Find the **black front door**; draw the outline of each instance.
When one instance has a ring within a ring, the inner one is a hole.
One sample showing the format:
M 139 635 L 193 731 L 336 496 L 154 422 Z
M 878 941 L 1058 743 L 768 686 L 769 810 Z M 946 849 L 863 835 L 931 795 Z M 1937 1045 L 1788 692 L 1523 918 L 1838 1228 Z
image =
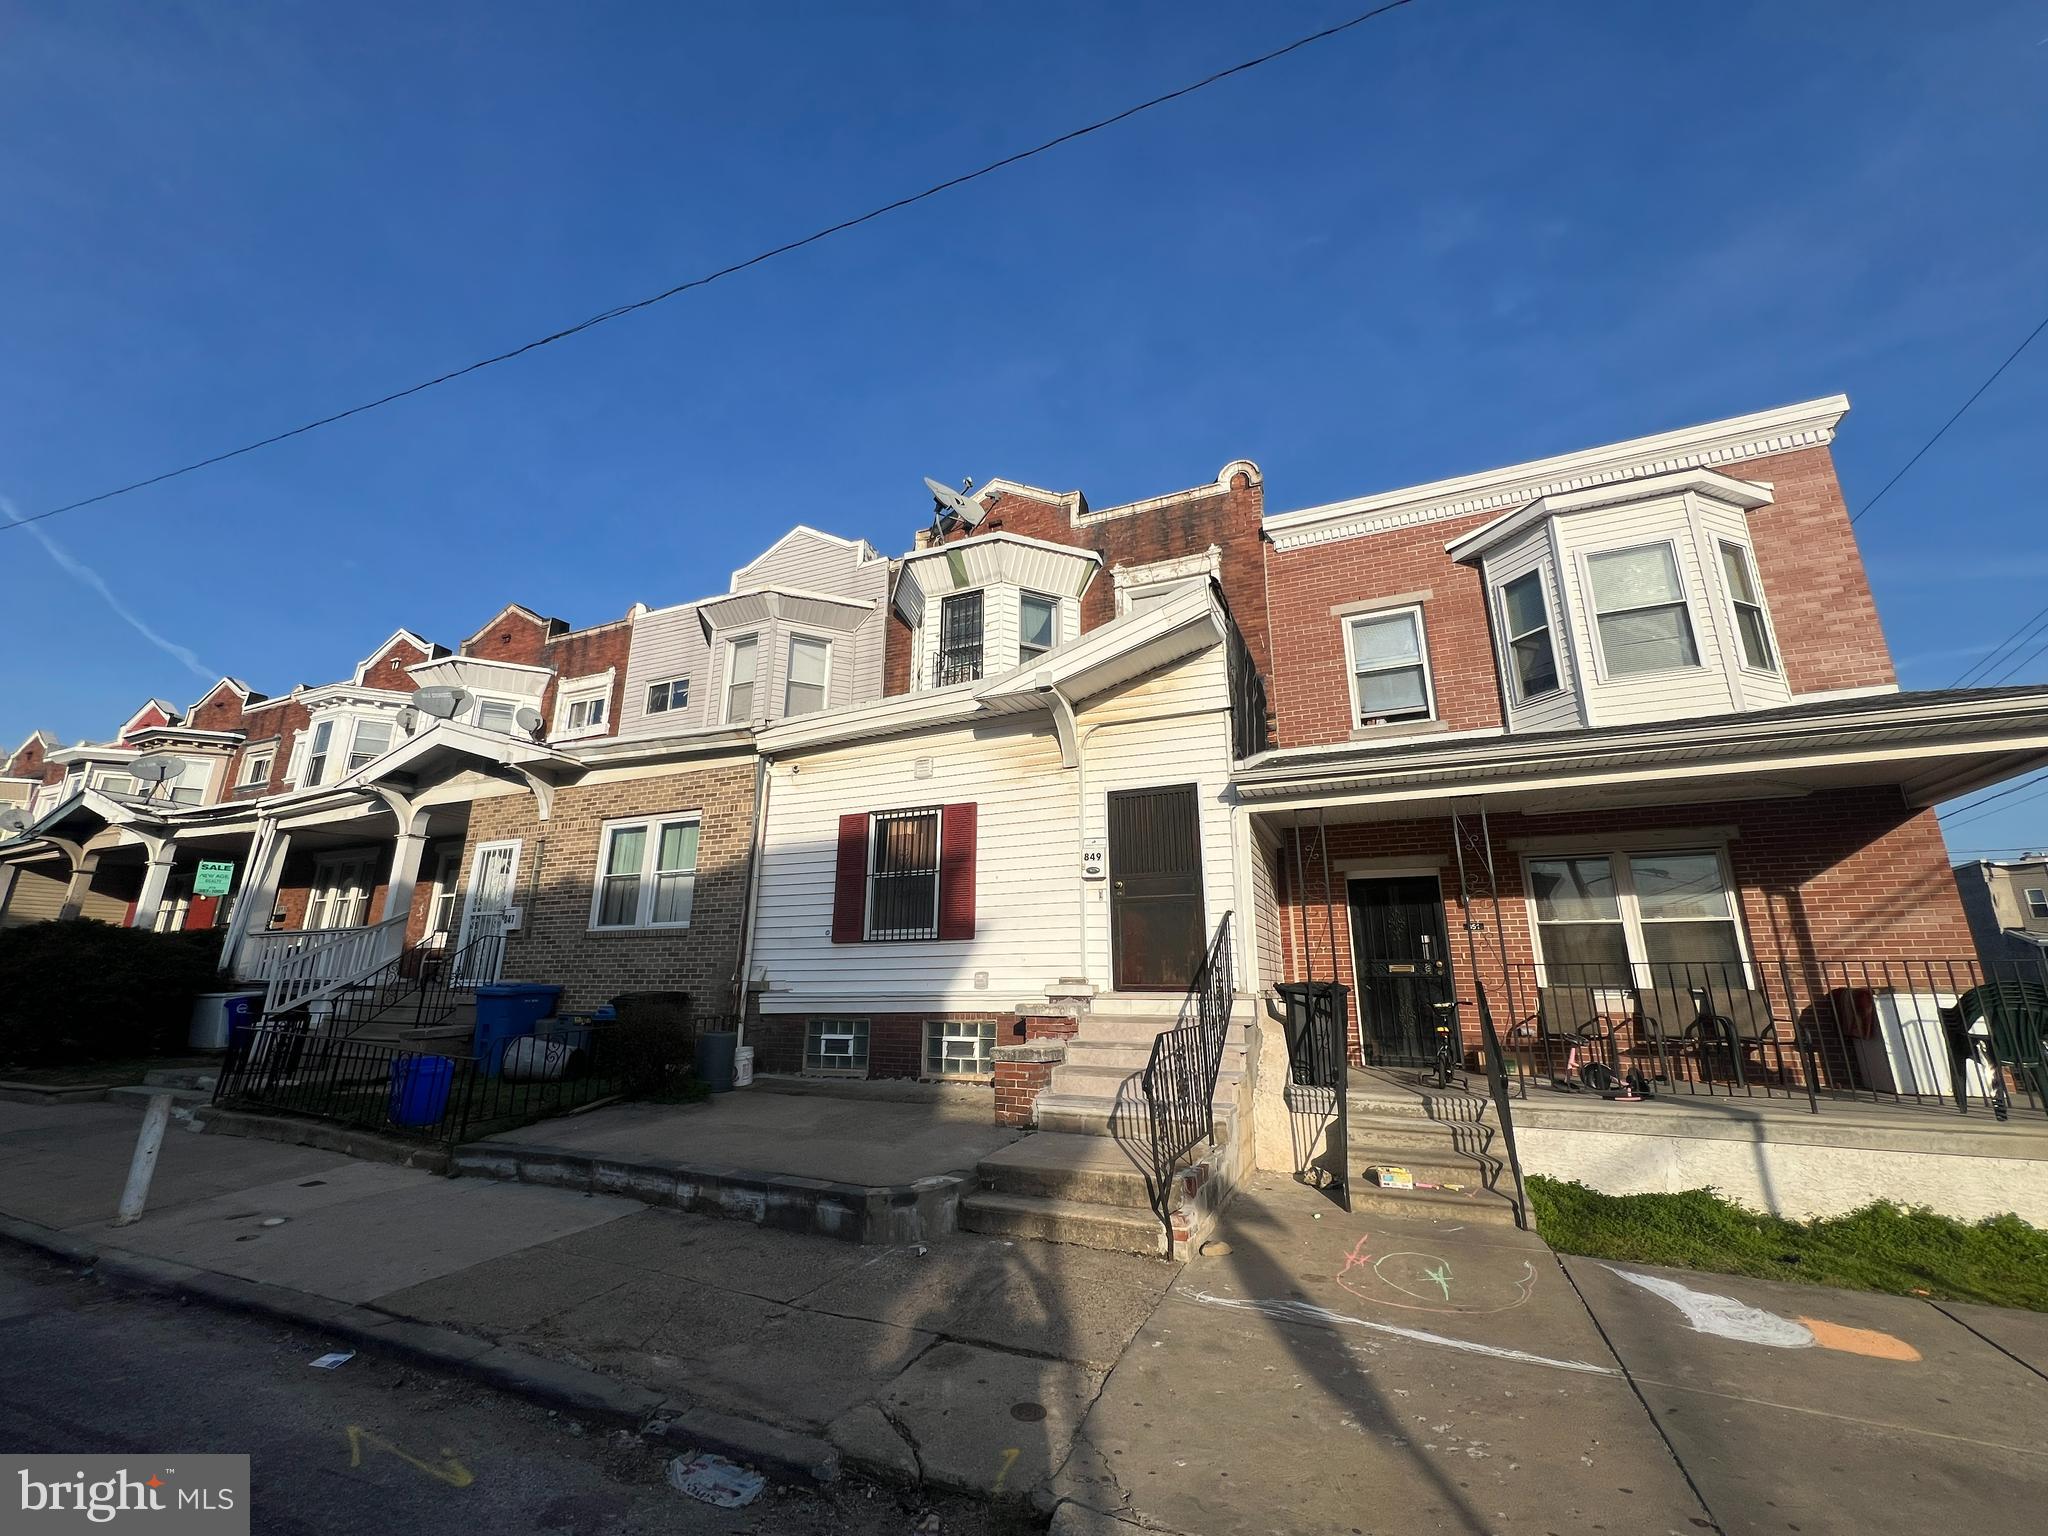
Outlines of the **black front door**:
M 1108 847 L 1114 987 L 1120 991 L 1183 991 L 1190 985 L 1205 955 L 1205 937 L 1196 788 L 1191 786 L 1112 792 L 1108 797 Z
M 1435 1057 L 1435 1029 L 1442 1011 L 1436 1005 L 1454 997 L 1441 889 L 1436 876 L 1355 877 L 1348 885 L 1361 1038 L 1365 1061 L 1377 1065 L 1428 1065 Z M 1453 1036 L 1454 1059 L 1462 1059 L 1461 1043 Z

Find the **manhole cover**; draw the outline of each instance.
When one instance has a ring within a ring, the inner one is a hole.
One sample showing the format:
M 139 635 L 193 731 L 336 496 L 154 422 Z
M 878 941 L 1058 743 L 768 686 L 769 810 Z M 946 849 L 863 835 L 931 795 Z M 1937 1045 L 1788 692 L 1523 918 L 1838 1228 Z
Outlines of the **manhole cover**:
M 1042 1404 L 1027 1401 L 1013 1404 L 1009 1411 L 1014 1419 L 1024 1422 L 1037 1422 L 1045 1419 L 1048 1413 Z

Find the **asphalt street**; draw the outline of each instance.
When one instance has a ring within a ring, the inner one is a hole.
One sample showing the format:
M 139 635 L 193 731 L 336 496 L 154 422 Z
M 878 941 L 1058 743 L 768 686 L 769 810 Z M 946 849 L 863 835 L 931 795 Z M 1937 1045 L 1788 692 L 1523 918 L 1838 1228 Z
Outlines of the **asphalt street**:
M 988 1509 L 968 1501 L 927 1503 L 848 1479 L 826 1491 L 770 1487 L 751 1506 L 732 1512 L 701 1504 L 669 1489 L 662 1474 L 674 1448 L 656 1449 L 630 1434 L 589 1426 L 455 1379 L 363 1353 L 332 1372 L 309 1365 L 332 1341 L 260 1320 L 109 1290 L 87 1275 L 17 1251 L 0 1250 L 0 1448 L 15 1452 L 227 1452 L 252 1456 L 252 1529 L 281 1536 L 377 1531 L 384 1536 L 444 1536 L 456 1530 L 596 1536 L 647 1531 L 792 1536 L 829 1532 L 908 1534 L 934 1516 L 946 1536 L 995 1532 Z

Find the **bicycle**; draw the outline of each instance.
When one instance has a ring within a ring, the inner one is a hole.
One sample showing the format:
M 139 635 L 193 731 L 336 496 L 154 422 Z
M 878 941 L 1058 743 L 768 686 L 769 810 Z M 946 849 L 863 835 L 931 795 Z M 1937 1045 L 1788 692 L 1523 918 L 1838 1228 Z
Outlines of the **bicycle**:
M 1454 1067 L 1453 1037 L 1455 1033 L 1458 1004 L 1455 998 L 1431 1004 L 1439 1015 L 1434 1030 L 1436 1043 L 1433 1069 L 1435 1088 L 1444 1089 L 1450 1088 Z

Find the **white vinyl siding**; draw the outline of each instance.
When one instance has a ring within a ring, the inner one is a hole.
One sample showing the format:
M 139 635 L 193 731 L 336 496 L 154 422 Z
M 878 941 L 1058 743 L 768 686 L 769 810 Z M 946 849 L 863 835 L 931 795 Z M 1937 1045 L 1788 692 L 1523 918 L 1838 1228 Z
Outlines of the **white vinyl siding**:
M 1220 646 L 1078 707 L 1085 766 L 1086 815 L 1077 826 L 1077 773 L 1062 765 L 1050 721 L 1039 712 L 836 746 L 777 763 L 765 835 L 755 956 L 770 978 L 763 1011 L 801 1015 L 1001 1011 L 1037 995 L 1057 976 L 1085 974 L 1109 987 L 1108 882 L 1080 880 L 1082 836 L 1104 837 L 1108 791 L 1190 782 L 1197 784 L 1207 923 L 1236 906 L 1229 778 L 1231 763 L 1227 689 Z M 939 805 L 977 801 L 977 913 L 973 940 L 834 945 L 831 941 L 839 818 L 844 813 Z M 1152 717 L 1184 710 L 1201 713 L 1165 720 Z M 1085 958 L 1078 942 L 1086 920 Z

